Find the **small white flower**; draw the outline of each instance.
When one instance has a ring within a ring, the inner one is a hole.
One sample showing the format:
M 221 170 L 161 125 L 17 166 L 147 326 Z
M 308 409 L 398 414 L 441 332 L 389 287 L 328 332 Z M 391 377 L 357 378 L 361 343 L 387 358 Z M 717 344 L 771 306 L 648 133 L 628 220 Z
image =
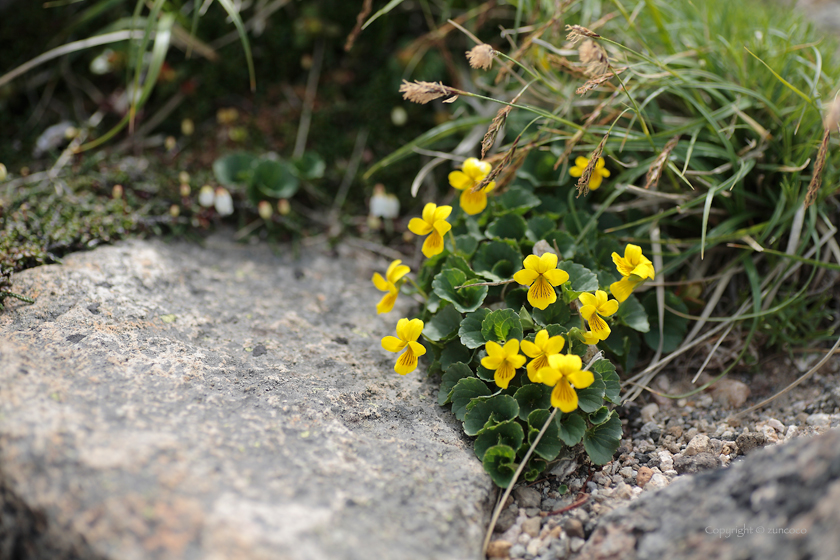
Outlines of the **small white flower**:
M 220 216 L 227 216 L 233 214 L 234 209 L 232 198 L 228 190 L 222 187 L 218 187 L 215 192 L 215 197 L 214 204 L 216 210 Z
M 214 205 L 215 194 L 213 189 L 210 185 L 205 185 L 201 188 L 198 199 L 200 205 L 206 207 L 210 207 Z
M 387 193 L 382 185 L 377 185 L 371 198 L 370 203 L 370 215 L 374 217 L 379 217 L 388 219 L 392 219 L 398 217 L 400 208 L 400 204 L 398 199 L 395 195 Z

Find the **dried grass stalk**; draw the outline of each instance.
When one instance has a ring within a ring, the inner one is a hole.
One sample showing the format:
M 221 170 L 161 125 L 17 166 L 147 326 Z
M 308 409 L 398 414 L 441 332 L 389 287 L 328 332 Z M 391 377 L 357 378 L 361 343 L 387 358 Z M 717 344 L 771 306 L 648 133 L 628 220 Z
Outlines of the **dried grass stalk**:
M 837 128 L 840 118 L 840 98 L 835 98 L 828 112 L 824 121 L 824 135 L 817 156 L 812 177 L 805 199 L 805 209 L 816 201 L 818 193 L 822 183 L 822 175 L 825 165 L 830 137 L 831 131 Z
M 350 51 L 354 45 L 355 41 L 361 32 L 363 24 L 372 11 L 372 0 L 365 0 L 362 9 L 356 19 L 356 24 L 354 28 L 348 36 L 344 48 L 345 51 Z
M 520 133 L 514 141 L 510 150 L 505 155 L 501 162 L 478 184 L 472 188 L 471 192 L 478 192 L 487 187 L 487 185 L 496 179 L 501 172 L 511 161 L 515 153 L 522 134 Z
M 475 69 L 488 70 L 491 68 L 493 60 L 495 56 L 495 52 L 490 45 L 481 43 L 465 53 L 470 66 Z
M 457 97 L 460 92 L 453 88 L 446 86 L 441 83 L 418 81 L 411 83 L 404 79 L 398 91 L 403 94 L 403 99 L 420 104 L 425 104 L 433 100 L 443 97 L 450 98 Z
M 582 68 L 565 57 L 558 56 L 552 53 L 548 53 L 547 58 L 549 63 L 560 71 L 567 73 L 577 78 L 585 75 L 584 69 Z
M 616 75 L 621 73 L 626 70 L 626 67 L 615 69 L 612 71 L 592 79 L 591 79 L 578 88 L 577 87 L 576 93 L 581 95 L 598 87 L 609 80 Z
M 656 188 L 661 177 L 662 171 L 668 159 L 671 152 L 676 146 L 678 143 L 680 136 L 678 135 L 673 137 L 668 141 L 660 154 L 653 163 L 648 170 L 646 177 L 645 189 Z
M 617 90 L 615 93 L 596 107 L 583 124 L 583 129 L 576 132 L 566 143 L 564 151 L 555 163 L 553 169 L 556 171 L 559 166 L 568 158 L 575 147 L 582 137 L 584 133 L 589 127 L 602 113 L 607 106 L 614 99 L 617 94 Z
M 513 107 L 511 105 L 507 105 L 499 110 L 490 125 L 487 132 L 483 138 L 481 144 L 481 159 L 483 160 L 488 150 L 494 145 L 498 132 L 505 123 L 507 118 Z M 516 103 L 524 92 L 523 89 L 511 102 L 512 104 Z
M 609 131 L 601 140 L 596 148 L 589 157 L 589 161 L 577 183 L 576 187 L 578 191 L 578 198 L 582 195 L 586 196 L 589 192 L 588 185 L 598 160 L 600 158 L 609 135 Z
M 604 48 L 594 41 L 590 39 L 582 43 L 578 49 L 581 62 L 585 64 L 586 68 L 585 73 L 590 76 L 600 76 L 606 73 L 610 66 L 609 58 Z
M 599 38 L 600 35 L 583 26 L 577 25 L 566 25 L 566 29 L 568 32 L 566 39 L 569 42 L 574 45 L 586 38 Z

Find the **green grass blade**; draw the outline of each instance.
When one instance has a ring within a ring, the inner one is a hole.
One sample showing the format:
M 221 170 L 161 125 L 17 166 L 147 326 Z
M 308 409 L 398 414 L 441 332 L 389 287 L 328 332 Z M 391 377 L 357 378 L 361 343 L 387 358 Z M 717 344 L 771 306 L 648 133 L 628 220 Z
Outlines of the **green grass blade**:
M 786 80 L 765 62 L 746 47 L 743 48 L 752 56 L 764 65 L 780 82 L 807 102 L 813 106 L 814 104 L 813 100 L 807 95 Z
M 232 20 L 237 30 L 245 52 L 249 72 L 251 92 L 255 91 L 256 87 L 256 82 L 254 65 L 250 46 L 245 28 L 241 18 L 236 8 L 231 0 L 218 0 L 219 2 L 227 12 L 229 16 Z
M 141 87 L 141 80 L 143 68 L 143 60 L 148 44 L 151 40 L 152 29 L 156 25 L 159 13 L 164 4 L 165 0 L 156 0 L 151 8 L 146 23 L 143 36 L 137 48 L 137 53 L 134 64 L 135 68 L 134 81 L 133 79 L 134 88 L 128 87 L 127 92 L 130 96 L 129 123 L 129 128 L 132 129 L 134 120 L 138 106 L 138 92 Z M 135 10 L 135 18 L 138 14 L 138 10 Z
M 395 8 L 404 1 L 402 0 L 391 0 L 388 4 L 379 10 L 370 17 L 363 25 L 361 29 L 364 30 L 372 23 L 381 16 L 386 14 Z

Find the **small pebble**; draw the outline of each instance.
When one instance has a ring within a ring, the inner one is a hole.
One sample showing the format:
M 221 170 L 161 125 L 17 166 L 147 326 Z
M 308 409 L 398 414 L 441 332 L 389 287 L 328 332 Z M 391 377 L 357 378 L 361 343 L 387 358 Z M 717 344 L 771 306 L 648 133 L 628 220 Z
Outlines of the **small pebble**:
M 756 448 L 763 446 L 767 440 L 763 434 L 757 432 L 751 433 L 747 432 L 740 435 L 736 438 L 736 445 L 740 454 L 746 454 Z
M 817 428 L 828 428 L 830 425 L 830 418 L 828 414 L 824 413 L 817 413 L 809 415 L 806 419 L 806 423 L 810 426 Z
M 513 494 L 519 507 L 524 508 L 538 508 L 541 501 L 541 496 L 539 492 L 533 488 L 525 486 L 521 486 L 514 489 Z
M 662 450 L 664 451 L 660 451 L 658 455 L 660 462 L 659 468 L 663 471 L 673 469 L 673 456 L 671 452 L 666 450 Z
M 495 527 L 495 531 L 500 532 L 505 532 L 513 526 L 518 516 L 518 512 L 515 507 L 511 508 L 508 508 L 502 511 L 498 519 Z
M 680 474 L 694 474 L 700 472 L 717 468 L 721 466 L 720 460 L 712 454 L 707 452 L 703 452 L 692 456 L 682 456 L 675 460 L 674 464 L 676 472 Z
M 516 544 L 511 547 L 509 551 L 509 556 L 512 558 L 523 558 L 526 553 L 526 547 L 520 544 Z
M 656 422 L 651 421 L 644 424 L 641 428 L 639 434 L 641 438 L 650 438 L 653 442 L 657 442 L 660 438 L 662 434 L 662 430 L 661 429 Z
M 638 470 L 636 479 L 637 485 L 642 488 L 650 481 L 654 473 L 651 468 L 644 466 Z M 497 525 L 498 528 L 498 522 Z
M 522 522 L 522 532 L 528 534 L 532 539 L 538 536 L 540 531 L 541 521 L 541 517 L 531 517 Z
M 716 401 L 727 407 L 734 408 L 740 407 L 746 402 L 750 395 L 750 390 L 747 385 L 739 381 L 725 378 L 718 381 L 712 386 L 712 395 Z
M 570 540 L 570 549 L 573 554 L 579 552 L 585 543 L 584 539 L 576 537 L 572 537 Z
M 568 517 L 561 522 L 564 531 L 569 537 L 578 538 L 585 538 L 584 529 L 582 521 L 571 517 Z
M 682 454 L 686 456 L 692 456 L 709 451 L 709 445 L 710 437 L 700 434 L 692 437 Z
M 659 473 L 655 473 L 647 484 L 646 488 L 658 489 L 666 487 L 669 483 L 669 481 L 663 474 Z
M 624 467 L 619 470 L 619 474 L 624 478 L 633 478 L 635 474 L 632 468 L 630 467 Z
M 487 557 L 508 558 L 510 549 L 513 545 L 509 542 L 504 540 L 497 540 L 489 543 L 487 550 Z
M 659 406 L 655 403 L 650 403 L 642 408 L 640 412 L 642 423 L 646 423 L 650 422 L 654 420 L 654 416 L 659 412 Z

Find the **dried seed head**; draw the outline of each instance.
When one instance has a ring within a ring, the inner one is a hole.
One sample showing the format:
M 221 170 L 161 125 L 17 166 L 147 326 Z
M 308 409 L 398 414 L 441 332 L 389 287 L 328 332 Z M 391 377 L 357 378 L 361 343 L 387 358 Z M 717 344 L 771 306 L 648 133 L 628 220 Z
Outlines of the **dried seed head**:
M 487 187 L 490 183 L 496 179 L 504 168 L 509 165 L 516 151 L 518 143 L 522 135 L 522 132 L 514 141 L 510 150 L 505 155 L 503 159 L 482 181 L 472 188 L 471 192 L 478 192 Z
M 664 166 L 671 152 L 676 146 L 679 140 L 679 134 L 668 141 L 660 154 L 649 168 L 646 177 L 645 189 L 649 189 L 653 186 L 654 190 L 658 184 Z
M 574 45 L 587 37 L 592 38 L 598 38 L 600 35 L 580 25 L 566 25 L 566 29 L 568 32 L 566 39 Z
M 826 128 L 824 134 L 817 156 L 812 177 L 805 199 L 805 206 L 806 208 L 815 202 L 822 182 L 822 174 L 825 166 L 830 136 L 831 128 Z
M 597 42 L 590 40 L 586 40 L 578 49 L 581 62 L 586 65 L 586 74 L 592 76 L 599 76 L 605 74 L 609 68 L 609 59 L 605 50 Z
M 576 90 L 577 94 L 581 95 L 598 87 L 609 80 L 616 75 L 626 70 L 626 66 L 625 68 L 616 69 L 615 72 L 610 72 L 589 80 Z
M 589 157 L 589 161 L 576 185 L 578 192 L 578 198 L 582 193 L 585 197 L 589 192 L 588 185 L 598 160 L 601 157 L 604 147 L 609 136 L 609 131 L 602 139 L 599 144 Z
M 491 68 L 495 53 L 491 46 L 487 44 L 479 44 L 469 51 L 467 51 L 466 56 L 471 67 L 477 69 L 488 70 Z
M 506 106 L 498 111 L 481 142 L 481 159 L 483 160 L 487 152 L 494 144 L 498 133 L 500 129 L 504 124 L 508 115 L 512 111 L 512 106 Z
M 417 81 L 413 83 L 404 80 L 398 91 L 403 93 L 403 98 L 412 102 L 420 104 L 425 104 L 433 100 L 443 97 L 449 98 L 458 95 L 458 91 L 440 83 Z

